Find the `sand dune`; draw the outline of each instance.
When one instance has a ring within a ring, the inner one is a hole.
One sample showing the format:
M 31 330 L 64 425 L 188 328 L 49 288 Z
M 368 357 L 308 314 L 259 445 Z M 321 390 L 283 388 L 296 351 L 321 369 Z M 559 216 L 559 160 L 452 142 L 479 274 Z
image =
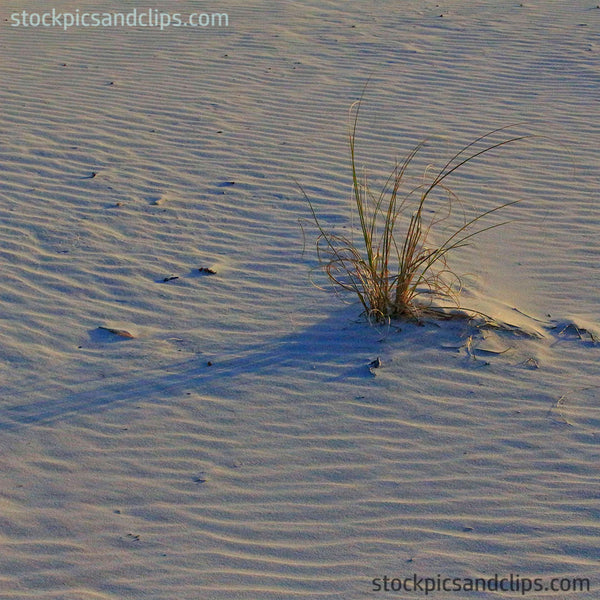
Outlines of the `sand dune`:
M 541 578 L 542 590 L 431 592 L 428 597 L 596 598 L 598 591 L 599 339 L 598 268 L 598 108 L 600 10 L 585 2 L 390 2 L 250 2 L 210 6 L 229 17 L 228 28 L 61 28 L 11 27 L 12 5 L 1 10 L 0 91 L 0 328 L 0 597 L 64 600 L 302 598 L 351 600 L 380 595 L 409 599 L 425 592 L 375 590 L 384 577 Z M 515 326 L 515 331 L 484 330 L 462 320 L 370 326 L 353 300 L 320 288 L 309 209 L 295 181 L 300 181 L 327 226 L 347 231 L 352 225 L 346 113 L 369 79 L 358 131 L 359 160 L 376 183 L 420 140 L 430 139 L 410 176 L 418 180 L 427 164 L 441 165 L 456 149 L 489 130 L 511 124 L 538 137 L 482 158 L 450 182 L 467 206 L 484 209 L 518 198 L 505 214 L 513 222 L 482 237 L 454 257 L 453 268 L 464 275 L 464 303 Z M 589 578 L 591 590 L 564 592 L 548 590 L 552 578 Z M 115 4 L 82 0 L 79 11 L 115 11 Z M 73 10 L 59 0 L 26 10 Z M 198 12 L 198 2 L 177 2 L 179 13 Z M 119 11 L 141 7 L 131 1 L 119 3 Z

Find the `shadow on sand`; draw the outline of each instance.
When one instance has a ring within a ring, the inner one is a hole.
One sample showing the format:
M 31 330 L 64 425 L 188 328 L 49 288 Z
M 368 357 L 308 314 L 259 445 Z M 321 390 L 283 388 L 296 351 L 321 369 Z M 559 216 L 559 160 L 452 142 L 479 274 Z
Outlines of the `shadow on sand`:
M 292 369 L 294 378 L 320 379 L 323 383 L 356 378 L 373 378 L 368 364 L 377 357 L 382 332 L 356 317 L 356 309 L 342 315 L 336 313 L 303 330 L 244 346 L 239 345 L 232 351 L 225 350 L 218 356 L 209 360 L 201 354 L 194 358 L 144 369 L 130 370 L 125 365 L 119 376 L 103 377 L 93 376 L 87 381 L 69 382 L 67 377 L 56 376 L 52 381 L 19 391 L 23 403 L 15 403 L 0 409 L 0 429 L 12 429 L 27 425 L 45 424 L 81 412 L 89 413 L 105 409 L 118 402 L 160 402 L 191 390 L 210 395 L 213 388 L 221 391 L 228 385 L 233 389 L 243 385 L 243 377 L 248 374 L 265 379 L 265 385 L 279 377 L 285 377 Z M 90 336 L 96 343 L 105 341 L 108 357 L 113 344 L 139 344 L 141 340 L 124 340 L 102 331 L 95 331 Z

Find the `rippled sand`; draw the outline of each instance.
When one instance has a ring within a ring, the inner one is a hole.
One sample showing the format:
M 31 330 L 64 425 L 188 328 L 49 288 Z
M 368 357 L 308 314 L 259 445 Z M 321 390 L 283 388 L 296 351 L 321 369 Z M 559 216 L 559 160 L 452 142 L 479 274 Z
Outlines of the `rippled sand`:
M 2 10 L 0 69 L 0 320 L 0 597 L 66 600 L 362 599 L 374 594 L 372 580 L 384 577 L 493 577 L 495 573 L 537 578 L 588 576 L 593 588 L 574 597 L 595 599 L 598 585 L 599 415 L 598 191 L 600 12 L 589 3 L 416 2 L 248 2 L 210 7 L 230 15 L 228 29 L 54 30 L 11 28 Z M 439 168 L 458 148 L 493 128 L 519 123 L 514 130 L 540 135 L 475 161 L 450 183 L 467 207 L 489 208 L 516 199 L 522 200 L 504 213 L 513 223 L 490 232 L 454 257 L 453 269 L 465 275 L 464 303 L 515 326 L 517 331 L 481 330 L 464 321 L 372 327 L 360 318 L 360 307 L 310 283 L 325 283 L 318 273 L 308 207 L 295 181 L 301 182 L 325 223 L 339 231 L 352 226 L 346 123 L 348 108 L 360 95 L 369 76 L 358 134 L 359 161 L 377 183 L 419 140 L 430 139 L 411 176 L 418 180 L 429 162 Z M 177 10 L 190 13 L 198 3 L 183 1 Z M 495 592 L 477 592 L 468 597 L 496 599 Z M 543 589 L 535 599 L 561 597 Z M 99 9 L 86 0 L 78 8 Z

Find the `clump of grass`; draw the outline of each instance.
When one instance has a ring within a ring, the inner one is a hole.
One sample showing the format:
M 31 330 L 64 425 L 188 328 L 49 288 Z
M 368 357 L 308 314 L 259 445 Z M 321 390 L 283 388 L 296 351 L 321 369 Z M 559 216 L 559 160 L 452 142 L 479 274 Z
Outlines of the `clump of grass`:
M 473 237 L 507 222 L 484 225 L 481 221 L 518 201 L 507 202 L 469 218 L 464 217 L 460 223 L 435 242 L 432 238 L 437 226 L 449 218 L 458 199 L 447 185 L 448 177 L 478 157 L 499 148 L 531 136 L 525 135 L 509 137 L 493 143 L 491 137 L 508 129 L 504 127 L 486 133 L 460 149 L 434 174 L 427 173 L 423 181 L 415 187 L 404 189 L 407 170 L 426 142 L 420 143 L 395 167 L 378 194 L 372 192 L 366 178 L 359 177 L 356 156 L 356 136 L 361 99 L 351 106 L 349 114 L 349 141 L 354 202 L 360 225 L 358 243 L 347 235 L 328 231 L 319 219 L 313 204 L 302 189 L 319 232 L 316 245 L 319 262 L 334 285 L 354 293 L 360 301 L 368 317 L 379 321 L 400 318 L 416 318 L 428 314 L 448 317 L 448 308 L 462 308 L 459 301 L 460 279 L 448 266 L 448 255 L 469 244 Z M 431 210 L 437 192 L 443 192 L 447 199 L 444 210 Z M 450 302 L 450 306 L 439 306 L 439 299 Z

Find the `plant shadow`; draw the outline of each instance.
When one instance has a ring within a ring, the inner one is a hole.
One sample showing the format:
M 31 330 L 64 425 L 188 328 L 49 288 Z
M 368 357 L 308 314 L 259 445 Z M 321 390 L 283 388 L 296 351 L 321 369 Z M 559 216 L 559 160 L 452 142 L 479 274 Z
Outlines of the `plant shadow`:
M 237 345 L 234 350 L 208 354 L 198 352 L 193 358 L 165 363 L 159 361 L 147 368 L 132 370 L 125 364 L 118 374 L 69 383 L 58 378 L 41 387 L 21 391 L 22 402 L 0 408 L 0 430 L 11 430 L 26 426 L 48 424 L 81 413 L 87 414 L 109 409 L 118 403 L 147 402 L 164 402 L 192 391 L 208 397 L 233 394 L 244 388 L 249 376 L 255 380 L 264 380 L 265 389 L 281 383 L 294 386 L 294 382 L 306 382 L 310 389 L 320 389 L 329 385 L 355 384 L 362 387 L 372 385 L 380 372 L 377 366 L 379 355 L 403 362 L 403 372 L 449 355 L 456 355 L 463 368 L 480 368 L 496 355 L 514 366 L 528 366 L 527 360 L 519 364 L 512 350 L 518 346 L 535 348 L 550 347 L 558 341 L 565 341 L 569 328 L 558 329 L 556 323 L 549 323 L 529 333 L 523 329 L 508 330 L 483 327 L 467 319 L 430 320 L 419 323 L 402 321 L 385 326 L 369 324 L 365 318 L 357 316 L 358 310 L 355 304 L 331 313 L 314 324 L 286 334 L 266 337 L 252 344 Z M 117 343 L 130 345 L 149 343 L 140 339 L 125 340 L 105 331 L 93 331 L 89 334 L 109 351 Z M 592 327 L 586 322 L 587 329 L 578 321 L 577 338 L 580 344 L 588 344 L 582 335 Z M 590 333 L 592 345 L 596 346 L 597 337 Z
M 193 358 L 132 371 L 125 366 L 117 376 L 94 376 L 86 381 L 61 383 L 60 376 L 44 385 L 22 390 L 21 397 L 24 401 L 0 409 L 0 430 L 7 430 L 29 425 L 47 424 L 78 413 L 90 413 L 108 409 L 117 403 L 142 401 L 159 402 L 194 389 L 210 396 L 212 388 L 222 391 L 224 385 L 243 386 L 243 377 L 248 374 L 265 379 L 265 386 L 275 378 L 288 377 L 293 370 L 293 378 L 317 378 L 325 384 L 338 381 L 374 378 L 369 365 L 375 358 L 379 348 L 380 330 L 374 329 L 356 317 L 356 307 L 342 316 L 337 312 L 306 328 L 287 334 L 264 339 L 259 342 L 236 347 L 235 351 L 206 354 L 199 353 Z M 143 344 L 141 339 L 125 339 L 103 330 L 88 331 L 91 340 L 105 347 L 108 355 L 115 344 Z M 36 400 L 27 402 L 27 395 Z

